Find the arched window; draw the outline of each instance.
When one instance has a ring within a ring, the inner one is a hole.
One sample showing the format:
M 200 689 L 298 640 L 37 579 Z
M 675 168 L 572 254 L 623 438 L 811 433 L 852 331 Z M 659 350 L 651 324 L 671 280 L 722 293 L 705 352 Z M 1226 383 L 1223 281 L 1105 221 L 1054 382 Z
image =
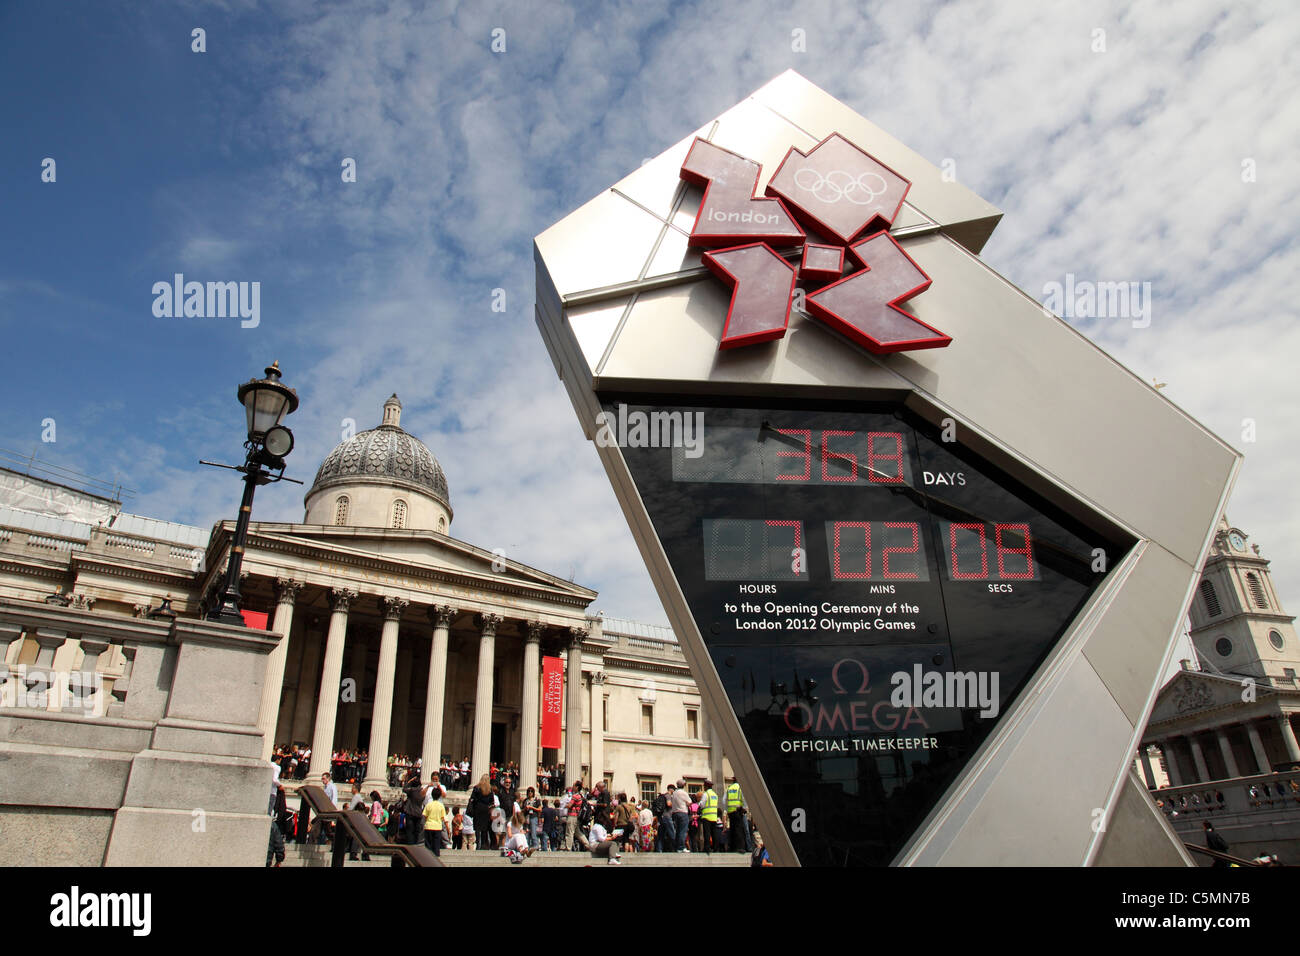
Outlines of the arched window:
M 395 529 L 405 529 L 407 517 L 407 505 L 403 500 L 399 499 L 394 502 L 393 509 L 392 527 Z
M 1210 580 L 1202 580 L 1199 589 L 1204 601 L 1209 616 L 1214 617 L 1221 614 L 1221 609 L 1214 586 Z
M 338 526 L 346 525 L 347 521 L 350 501 L 347 495 L 340 495 L 336 503 L 335 518 L 334 523 Z
M 1252 598 L 1257 608 L 1262 609 L 1267 609 L 1269 605 L 1263 589 L 1262 584 L 1258 577 L 1255 573 L 1251 572 L 1246 575 L 1246 582 Z
M 445 532 L 446 528 L 446 521 L 445 517 L 439 517 L 439 532 Z

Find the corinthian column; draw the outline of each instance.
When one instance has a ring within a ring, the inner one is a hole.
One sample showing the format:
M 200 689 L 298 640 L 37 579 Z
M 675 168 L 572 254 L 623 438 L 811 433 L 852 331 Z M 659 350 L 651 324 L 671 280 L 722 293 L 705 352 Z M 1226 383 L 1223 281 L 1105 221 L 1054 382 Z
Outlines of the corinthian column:
M 481 614 L 476 617 L 476 622 L 481 629 L 471 759 L 471 786 L 489 771 L 492 716 L 493 707 L 494 651 L 495 629 L 503 620 L 499 614 Z
M 329 595 L 332 611 L 329 623 L 311 751 L 311 773 L 317 776 L 331 770 L 331 758 L 340 692 L 340 685 L 347 621 L 350 604 L 358 595 L 358 591 L 347 588 L 330 588 Z
M 435 775 L 441 764 L 441 738 L 444 716 L 449 626 L 457 611 L 450 606 L 443 605 L 428 608 L 428 615 L 433 628 L 422 742 L 422 765 L 426 774 Z
M 603 686 L 606 678 L 604 671 L 596 671 L 591 674 L 590 730 L 591 777 L 593 782 L 604 779 L 605 764 L 603 751 L 605 726 L 604 728 Z
M 523 665 L 522 711 L 520 770 L 522 787 L 537 786 L 537 773 L 540 709 L 540 639 L 545 627 L 540 621 L 529 621 L 526 625 Z
M 382 630 L 368 752 L 367 775 L 362 791 L 385 788 L 387 784 L 386 774 L 392 713 L 400 618 L 409 601 L 398 597 L 384 597 L 380 602 L 385 615 Z
M 262 759 L 270 760 L 276 742 L 274 738 L 277 727 L 280 703 L 296 597 L 304 584 L 291 579 L 277 578 L 275 582 L 277 601 L 271 630 L 282 634 L 281 639 L 268 656 L 257 724 L 263 735 Z
M 567 651 L 566 671 L 567 681 L 566 723 L 564 731 L 565 775 L 565 786 L 582 778 L 582 672 L 581 667 L 582 643 L 588 632 L 586 628 L 570 627 L 570 641 Z

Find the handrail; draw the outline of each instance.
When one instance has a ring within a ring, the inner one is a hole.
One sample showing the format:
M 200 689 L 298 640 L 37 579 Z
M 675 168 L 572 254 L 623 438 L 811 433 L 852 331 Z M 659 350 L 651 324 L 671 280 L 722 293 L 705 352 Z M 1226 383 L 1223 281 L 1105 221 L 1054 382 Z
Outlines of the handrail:
M 364 813 L 353 810 L 338 810 L 320 786 L 303 786 L 298 789 L 299 796 L 307 802 L 312 813 L 321 821 L 334 821 L 336 825 L 330 867 L 342 867 L 352 839 L 356 839 L 366 854 L 391 856 L 391 866 L 442 867 L 443 862 L 425 847 L 420 845 L 392 844 L 385 841 Z
M 1247 866 L 1260 867 L 1266 864 L 1240 858 L 1195 844 L 1183 842 L 1186 849 L 1240 866 Z M 1276 864 L 1280 866 L 1285 864 Z

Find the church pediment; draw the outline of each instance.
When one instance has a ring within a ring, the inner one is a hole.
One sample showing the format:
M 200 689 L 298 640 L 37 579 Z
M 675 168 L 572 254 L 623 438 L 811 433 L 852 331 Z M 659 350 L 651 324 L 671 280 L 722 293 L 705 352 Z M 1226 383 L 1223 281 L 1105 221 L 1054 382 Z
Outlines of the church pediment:
M 1151 724 L 1167 721 L 1183 719 L 1194 714 L 1242 702 L 1242 685 L 1237 679 L 1187 671 L 1177 675 L 1160 691 L 1150 719 Z
M 450 578 L 477 585 L 485 590 L 514 589 L 544 593 L 556 598 L 587 603 L 595 599 L 597 592 L 556 576 L 454 538 L 432 532 L 369 528 L 261 523 L 251 526 L 248 554 L 251 559 L 260 546 L 297 551 L 309 562 L 323 564 L 335 573 L 355 566 L 359 574 L 385 565 L 396 566 L 402 573 L 417 577 Z

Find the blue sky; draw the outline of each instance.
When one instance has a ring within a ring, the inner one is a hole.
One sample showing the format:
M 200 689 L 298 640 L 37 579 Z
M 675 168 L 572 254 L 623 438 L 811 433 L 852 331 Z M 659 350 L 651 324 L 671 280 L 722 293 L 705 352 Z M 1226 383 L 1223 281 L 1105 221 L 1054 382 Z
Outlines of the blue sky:
M 198 458 L 235 460 L 243 438 L 234 387 L 277 358 L 302 400 L 289 472 L 308 481 L 346 426 L 373 427 L 390 392 L 404 400 L 403 424 L 432 448 L 449 477 L 457 536 L 594 587 L 607 615 L 665 620 L 593 449 L 584 440 L 534 327 L 531 237 L 783 70 L 794 68 L 938 164 L 951 159 L 959 179 L 1006 212 L 983 258 L 1036 298 L 1068 273 L 1086 280 L 1151 282 L 1152 326 L 1112 318 L 1071 321 L 1248 456 L 1228 513 L 1269 555 L 1284 603 L 1300 603 L 1300 528 L 1291 488 L 1300 460 L 1297 448 L 1300 176 L 1300 9 L 1293 4 L 787 3 L 474 4 L 239 2 L 219 3 L 4 3 L 0 11 L 0 314 L 7 350 L 0 446 L 135 488 L 129 510 L 203 526 L 234 513 L 239 488 L 229 473 L 197 467 Z M 242 329 L 237 318 L 155 318 L 151 287 L 178 272 L 196 280 L 261 282 L 261 324 Z M 284 485 L 259 491 L 256 518 L 299 521 L 302 489 Z M 341 181 L 343 158 L 357 161 L 357 182 Z M 206 30 L 206 53 L 191 52 L 193 28 Z M 56 160 L 56 182 L 41 182 L 43 158 Z M 43 419 L 56 420 L 56 442 L 41 442 Z M 493 289 L 506 290 L 506 312 L 492 312 Z M 504 30 L 505 52 L 490 49 L 496 28 Z

